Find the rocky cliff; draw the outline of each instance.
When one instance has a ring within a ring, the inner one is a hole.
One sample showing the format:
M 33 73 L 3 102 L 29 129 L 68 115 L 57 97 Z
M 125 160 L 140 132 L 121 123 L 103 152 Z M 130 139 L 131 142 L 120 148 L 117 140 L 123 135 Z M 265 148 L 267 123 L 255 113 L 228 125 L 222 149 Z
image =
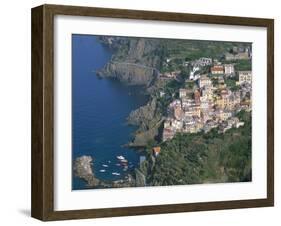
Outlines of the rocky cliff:
M 108 47 L 113 50 L 113 55 L 111 61 L 106 64 L 105 67 L 97 72 L 97 75 L 101 77 L 110 77 L 115 78 L 129 85 L 141 85 L 150 86 L 157 77 L 158 73 L 158 69 L 161 63 L 161 55 L 159 55 L 159 49 L 161 49 L 161 42 L 156 39 L 133 38 L 111 37 L 104 36 L 100 38 L 102 43 Z
M 139 38 L 113 37 L 103 36 L 99 39 L 104 45 L 113 51 L 113 55 L 111 61 L 106 64 L 101 70 L 97 71 L 97 75 L 102 78 L 107 77 L 116 79 L 127 85 L 140 85 L 144 86 L 144 92 L 151 94 L 151 100 L 144 106 L 130 113 L 128 117 L 128 123 L 132 125 L 136 125 L 139 127 L 135 133 L 134 138 L 128 145 L 132 147 L 141 147 L 146 146 L 149 141 L 155 139 L 159 134 L 159 129 L 162 124 L 162 114 L 157 105 L 157 100 L 152 97 L 154 93 L 158 92 L 159 86 L 164 86 L 158 78 L 159 76 L 159 69 L 164 56 L 163 49 L 163 43 L 161 39 Z
M 93 169 L 93 159 L 91 156 L 87 156 L 83 155 L 85 156 L 78 157 L 75 159 L 73 168 L 75 177 L 79 177 L 87 182 L 87 187 L 92 188 L 109 188 L 126 187 L 130 187 L 135 186 L 136 182 L 134 178 L 129 174 L 127 178 L 128 179 L 123 179 L 112 181 L 107 181 L 96 178 Z
M 132 63 L 119 62 L 110 61 L 103 69 L 97 72 L 98 77 L 109 77 L 117 79 L 123 83 L 127 84 L 128 85 L 139 85 L 150 86 L 152 83 L 157 77 L 158 73 L 156 69 L 138 64 Z
M 77 158 L 76 157 L 74 164 L 74 175 L 86 181 L 89 186 L 98 186 L 100 183 L 100 181 L 96 178 L 92 169 L 93 160 L 91 156 L 82 156 Z
M 148 104 L 139 108 L 134 111 L 131 112 L 128 118 L 128 123 L 132 125 L 136 125 L 140 128 L 135 132 L 133 141 L 129 144 L 129 146 L 136 147 L 146 146 L 149 141 L 154 139 L 159 135 L 159 131 L 160 127 L 162 124 L 162 114 L 160 110 L 159 110 L 157 106 L 157 102 L 156 98 L 152 98 L 152 100 L 148 102 Z

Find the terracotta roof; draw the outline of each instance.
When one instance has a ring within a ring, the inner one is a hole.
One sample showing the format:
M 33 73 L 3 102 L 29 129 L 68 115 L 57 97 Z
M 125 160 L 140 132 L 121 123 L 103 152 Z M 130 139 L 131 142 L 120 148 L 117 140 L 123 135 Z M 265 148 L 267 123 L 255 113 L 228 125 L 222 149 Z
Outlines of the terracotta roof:
M 171 129 L 165 128 L 164 131 L 166 133 L 172 133 L 173 131 Z
M 221 68 L 212 68 L 211 71 L 223 71 L 223 69 Z
M 160 153 L 161 149 L 161 147 L 157 146 L 159 147 L 154 147 L 153 150 L 155 153 Z
M 223 89 L 222 91 L 221 89 L 221 95 L 225 95 L 228 94 L 228 90 Z
M 221 65 L 216 65 L 212 67 L 211 70 L 212 71 L 223 71 L 224 69 L 225 68 Z

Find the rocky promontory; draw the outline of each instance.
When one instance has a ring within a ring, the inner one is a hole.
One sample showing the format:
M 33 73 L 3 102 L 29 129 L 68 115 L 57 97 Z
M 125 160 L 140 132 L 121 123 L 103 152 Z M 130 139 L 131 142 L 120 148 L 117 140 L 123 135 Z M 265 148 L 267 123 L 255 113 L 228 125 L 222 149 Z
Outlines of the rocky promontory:
M 132 63 L 120 62 L 116 62 L 112 61 L 108 63 L 107 63 L 105 67 L 101 70 L 97 71 L 97 75 L 102 78 L 107 77 L 113 78 L 118 80 L 123 83 L 129 85 L 139 85 L 150 86 L 155 79 L 157 78 L 158 74 L 157 70 L 155 68 L 149 67 L 143 65 Z
M 78 157 L 75 159 L 73 168 L 75 177 L 79 177 L 80 178 L 87 182 L 87 187 L 90 188 L 111 188 L 126 187 L 130 187 L 135 186 L 136 182 L 134 178 L 130 175 L 128 175 L 126 179 L 122 179 L 118 180 L 110 181 L 103 180 L 96 178 L 93 169 L 93 158 L 90 156 L 83 155 L 85 156 Z
M 100 180 L 99 180 L 96 178 L 92 169 L 93 162 L 93 158 L 90 156 L 82 156 L 77 158 L 76 157 L 74 164 L 74 172 L 75 176 L 80 178 L 86 181 L 89 186 L 97 186 L 100 184 Z
M 159 73 L 158 69 L 159 69 L 161 62 L 159 51 L 161 48 L 161 42 L 156 39 L 132 38 L 112 37 L 108 36 L 104 36 L 100 38 L 102 43 L 113 51 L 112 59 L 100 70 L 96 72 L 99 77 L 109 77 L 117 79 L 122 82 L 128 85 L 143 85 L 148 87 L 152 85 L 155 80 L 156 80 Z

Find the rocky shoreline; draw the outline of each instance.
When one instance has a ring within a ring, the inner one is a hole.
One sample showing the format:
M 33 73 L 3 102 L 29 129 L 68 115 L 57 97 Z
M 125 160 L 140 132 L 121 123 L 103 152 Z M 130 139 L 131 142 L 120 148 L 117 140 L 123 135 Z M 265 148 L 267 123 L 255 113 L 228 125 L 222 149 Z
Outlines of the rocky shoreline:
M 102 37 L 100 41 L 107 47 L 111 49 L 114 53 L 111 60 L 101 69 L 95 72 L 101 78 L 110 78 L 115 79 L 126 85 L 134 86 L 135 85 L 144 87 L 142 95 L 150 95 L 150 99 L 147 104 L 131 112 L 127 118 L 127 123 L 138 127 L 133 135 L 133 139 L 124 145 L 131 148 L 141 148 L 146 147 L 151 140 L 155 140 L 162 133 L 160 132 L 163 122 L 163 115 L 157 103 L 157 99 L 154 96 L 155 90 L 158 90 L 158 86 L 162 84 L 159 79 L 159 73 L 158 69 L 160 60 L 155 52 L 159 46 L 157 40 L 137 39 L 126 39 L 111 37 Z M 120 180 L 108 181 L 100 179 L 96 177 L 93 169 L 94 161 L 94 157 L 85 155 L 76 158 L 74 161 L 74 175 L 87 183 L 87 188 L 107 188 L 130 187 L 146 186 L 146 176 L 137 168 L 127 176 Z M 124 46 L 129 47 L 125 50 Z
M 123 83 L 130 85 L 143 85 L 149 88 L 158 75 L 158 70 L 161 60 L 155 52 L 159 49 L 159 42 L 154 39 L 132 38 L 131 39 L 119 37 L 104 36 L 99 39 L 103 44 L 105 46 L 113 51 L 112 59 L 100 70 L 96 72 L 99 77 L 109 77 L 117 79 Z
M 141 107 L 131 112 L 127 119 L 129 124 L 138 126 L 138 128 L 134 135 L 134 137 L 132 141 L 128 144 L 131 147 L 143 147 L 147 146 L 148 142 L 153 139 L 155 139 L 158 135 L 159 137 L 159 130 L 162 124 L 163 118 L 157 107 L 157 102 L 156 98 L 152 98 L 147 104 L 147 105 Z
M 77 177 L 83 180 L 87 183 L 87 188 L 107 188 L 132 187 L 136 186 L 136 182 L 132 175 L 128 174 L 126 178 L 118 180 L 110 181 L 103 180 L 96 178 L 96 177 L 93 170 L 93 166 L 94 162 L 93 157 L 84 155 L 79 157 L 75 159 L 73 168 L 75 177 Z
M 111 61 L 106 64 L 102 69 L 95 73 L 101 78 L 112 78 L 117 80 L 126 85 L 140 85 L 144 87 L 144 93 L 150 95 L 150 99 L 147 104 L 131 112 L 127 119 L 128 124 L 139 127 L 134 134 L 132 140 L 125 145 L 133 148 L 143 147 L 147 146 L 147 143 L 159 136 L 159 131 L 163 123 L 163 116 L 157 105 L 157 100 L 153 95 L 160 86 L 165 84 L 159 80 L 159 73 L 158 69 L 160 62 L 159 56 L 155 52 L 159 50 L 160 45 L 158 41 L 154 39 L 144 39 L 140 38 L 132 39 L 125 39 L 114 37 L 102 37 L 100 41 L 114 52 Z
M 127 85 L 137 85 L 150 86 L 153 81 L 154 81 L 158 74 L 158 73 L 155 68 L 147 67 L 142 65 L 130 63 L 119 62 L 110 61 L 104 68 L 96 72 L 97 75 L 101 78 L 105 78 L 107 77 L 116 79 L 123 83 Z M 134 76 L 137 75 L 139 76 Z

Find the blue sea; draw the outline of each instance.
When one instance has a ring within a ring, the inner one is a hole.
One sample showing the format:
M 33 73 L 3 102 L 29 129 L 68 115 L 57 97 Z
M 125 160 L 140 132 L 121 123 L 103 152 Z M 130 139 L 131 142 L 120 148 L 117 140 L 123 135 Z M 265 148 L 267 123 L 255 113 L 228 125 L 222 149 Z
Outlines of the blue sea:
M 111 59 L 112 51 L 102 44 L 95 35 L 72 35 L 72 152 L 73 160 L 77 157 L 84 155 L 89 155 L 93 157 L 94 161 L 94 171 L 97 178 L 108 180 L 113 180 L 122 178 L 131 170 L 138 166 L 140 154 L 138 151 L 124 147 L 122 146 L 129 142 L 136 128 L 132 126 L 127 125 L 126 119 L 131 111 L 147 103 L 147 96 L 140 94 L 141 87 L 126 86 L 118 81 L 108 78 L 101 79 L 96 75 L 95 71 L 100 69 Z M 73 176 L 72 190 L 85 189 L 85 182 Z M 120 155 L 124 156 L 128 161 L 128 170 L 118 163 L 120 163 L 116 157 Z M 121 175 L 113 175 L 117 173 Z

